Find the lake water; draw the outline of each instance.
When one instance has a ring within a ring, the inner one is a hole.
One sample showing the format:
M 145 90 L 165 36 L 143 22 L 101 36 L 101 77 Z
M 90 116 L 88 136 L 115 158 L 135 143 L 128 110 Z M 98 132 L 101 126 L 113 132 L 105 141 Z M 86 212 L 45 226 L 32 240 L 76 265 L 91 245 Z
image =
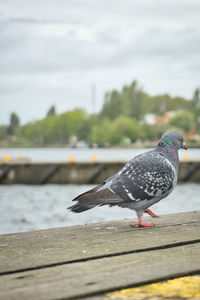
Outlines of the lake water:
M 21 154 L 23 157 L 30 158 L 34 162 L 61 162 L 68 161 L 70 156 L 74 156 L 76 161 L 91 161 L 92 155 L 96 154 L 98 161 L 127 161 L 131 159 L 138 154 L 151 150 L 146 148 L 134 149 L 121 148 L 113 149 L 105 149 L 101 148 L 93 149 L 82 148 L 77 149 L 69 148 L 0 148 L 0 161 L 5 155 L 9 155 L 12 158 L 17 159 Z M 184 161 L 185 157 L 192 159 L 200 159 L 200 148 L 196 148 L 194 149 L 190 149 L 189 148 L 187 152 L 181 149 L 179 152 L 180 159 Z
M 136 220 L 135 212 L 130 210 L 117 207 L 110 208 L 106 206 L 93 209 L 80 214 L 73 213 L 66 210 L 66 207 L 72 205 L 72 199 L 81 193 L 95 186 L 92 185 L 55 185 L 50 184 L 46 185 L 37 186 L 23 185 L 0 185 L 0 234 L 50 228 L 54 227 L 65 226 L 112 220 L 121 220 L 125 218 L 133 218 Z M 154 205 L 152 208 L 157 214 L 164 214 L 197 210 L 200 210 L 200 185 L 188 183 L 189 184 L 177 185 L 174 191 L 165 199 Z
M 67 211 L 66 208 L 72 204 L 71 200 L 79 194 L 93 187 L 93 185 L 48 185 L 41 186 L 19 185 L 0 185 L 0 233 L 9 233 L 23 231 L 42 229 L 60 226 L 67 226 L 102 221 L 113 220 L 127 218 L 135 218 L 135 213 L 127 209 L 103 207 L 96 208 L 80 214 L 75 214 Z M 0 148 L 0 161 L 6 154 L 15 159 L 20 155 L 29 158 L 34 162 L 59 162 L 68 161 L 70 156 L 73 155 L 76 161 L 91 161 L 93 154 L 96 154 L 98 161 L 128 161 L 138 154 L 150 150 L 148 149 L 81 149 L 59 148 Z M 183 185 L 178 185 L 173 193 L 166 199 L 155 205 L 155 212 L 159 214 L 196 210 L 200 210 L 200 185 L 196 184 L 185 184 Z M 200 149 L 188 149 L 189 159 L 200 159 Z M 180 159 L 184 159 L 185 150 L 180 150 Z

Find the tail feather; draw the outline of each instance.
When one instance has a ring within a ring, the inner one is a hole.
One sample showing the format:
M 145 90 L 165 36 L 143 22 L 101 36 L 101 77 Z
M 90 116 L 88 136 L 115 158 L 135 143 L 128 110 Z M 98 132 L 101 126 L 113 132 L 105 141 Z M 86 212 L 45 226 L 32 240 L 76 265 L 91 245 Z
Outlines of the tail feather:
M 100 185 L 76 197 L 73 201 L 77 201 L 78 202 L 74 205 L 69 207 L 68 209 L 76 213 L 79 213 L 93 208 L 96 206 L 100 205 L 100 206 L 108 204 L 116 204 L 122 201 L 123 201 L 120 197 L 109 190 L 108 188 L 102 189 L 103 185 Z
M 79 203 L 76 204 L 70 207 L 68 207 L 69 210 L 74 212 L 76 213 L 80 213 L 84 211 L 88 210 L 96 206 L 92 205 L 92 206 L 90 205 Z

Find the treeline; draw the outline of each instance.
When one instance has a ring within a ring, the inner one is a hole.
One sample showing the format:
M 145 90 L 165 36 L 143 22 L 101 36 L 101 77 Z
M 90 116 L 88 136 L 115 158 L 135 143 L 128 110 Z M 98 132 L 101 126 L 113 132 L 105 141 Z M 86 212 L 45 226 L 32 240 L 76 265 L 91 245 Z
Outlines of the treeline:
M 186 99 L 179 97 L 173 98 L 166 94 L 152 97 L 143 91 L 138 85 L 135 80 L 130 86 L 124 86 L 122 91 L 113 90 L 113 91 L 106 94 L 105 98 L 105 102 L 102 110 L 100 114 L 104 117 L 108 117 L 110 119 L 114 119 L 120 115 L 124 115 L 131 118 L 135 118 L 137 120 L 143 120 L 144 116 L 149 113 L 159 114 L 163 114 L 169 111 L 176 111 L 182 109 L 186 110 L 190 109 L 191 103 Z
M 89 145 L 96 144 L 99 146 L 127 144 L 134 143 L 139 140 L 142 141 L 152 141 L 159 138 L 163 132 L 172 128 L 181 131 L 184 135 L 192 131 L 200 135 L 200 90 L 196 89 L 193 96 L 190 100 L 179 97 L 171 97 L 167 95 L 151 96 L 144 92 L 138 85 L 135 80 L 130 86 L 124 86 L 121 91 L 114 90 L 110 92 L 106 93 L 103 107 L 99 114 L 88 115 L 84 110 L 78 109 L 60 114 L 56 114 L 55 106 L 52 106 L 44 119 L 21 126 L 19 118 L 14 112 L 11 116 L 9 126 L 0 126 L 0 138 L 1 142 L 6 140 L 11 144 L 27 146 L 64 145 L 75 144 L 79 141 L 83 141 Z M 149 114 L 156 114 L 158 117 L 156 124 L 148 124 L 145 117 Z M 164 117 L 167 112 L 170 112 L 170 118 L 168 122 L 164 121 Z

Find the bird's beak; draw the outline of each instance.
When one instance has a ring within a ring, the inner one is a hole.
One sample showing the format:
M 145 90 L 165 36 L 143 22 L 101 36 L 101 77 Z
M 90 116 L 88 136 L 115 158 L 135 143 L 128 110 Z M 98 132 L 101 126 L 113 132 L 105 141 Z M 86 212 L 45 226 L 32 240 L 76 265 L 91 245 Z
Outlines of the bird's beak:
M 186 145 L 183 141 L 182 147 L 180 147 L 186 150 L 187 150 L 187 149 Z

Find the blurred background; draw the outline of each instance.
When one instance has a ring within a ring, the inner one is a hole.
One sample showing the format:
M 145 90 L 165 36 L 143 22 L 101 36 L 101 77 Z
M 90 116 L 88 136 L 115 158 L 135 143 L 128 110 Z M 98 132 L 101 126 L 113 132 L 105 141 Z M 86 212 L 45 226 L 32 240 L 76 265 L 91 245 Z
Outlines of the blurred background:
M 200 29 L 199 16 L 200 2 L 196 0 L 171 0 L 167 1 L 151 0 L 122 1 L 114 0 L 78 0 L 72 1 L 56 0 L 35 1 L 19 0 L 0 0 L 0 160 L 2 165 L 9 164 L 13 161 L 27 162 L 90 161 L 127 161 L 137 154 L 155 146 L 161 135 L 168 130 L 177 130 L 183 134 L 189 147 L 188 153 L 180 153 L 181 159 L 200 160 Z M 97 208 L 82 215 L 74 215 L 66 211 L 66 207 L 70 205 L 73 198 L 94 185 L 54 185 L 48 184 L 44 186 L 20 185 L 7 185 L 0 181 L 0 233 L 30 230 L 130 217 L 134 217 L 134 213 L 124 209 Z M 188 183 L 179 186 L 169 198 L 156 206 L 158 214 L 200 209 L 200 205 L 197 197 L 200 193 L 200 184 Z M 0 173 L 3 177 L 6 169 L 2 166 Z

